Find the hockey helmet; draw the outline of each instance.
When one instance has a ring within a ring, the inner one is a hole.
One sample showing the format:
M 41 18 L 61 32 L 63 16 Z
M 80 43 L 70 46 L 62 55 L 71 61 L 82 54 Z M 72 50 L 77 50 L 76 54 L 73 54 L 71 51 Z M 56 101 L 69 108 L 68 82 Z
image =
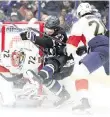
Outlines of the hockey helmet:
M 50 16 L 47 20 L 45 26 L 46 28 L 50 29 L 54 29 L 58 27 L 59 27 L 60 23 L 60 21 L 58 17 L 56 16 Z
M 88 3 L 81 3 L 78 7 L 76 12 L 78 17 L 80 17 L 86 14 L 87 13 L 91 13 L 92 11 L 91 5 Z

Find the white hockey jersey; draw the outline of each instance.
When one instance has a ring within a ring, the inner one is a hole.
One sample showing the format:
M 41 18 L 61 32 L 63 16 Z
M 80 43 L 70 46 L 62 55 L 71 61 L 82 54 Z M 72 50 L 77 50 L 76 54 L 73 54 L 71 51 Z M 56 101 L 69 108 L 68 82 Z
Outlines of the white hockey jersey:
M 26 47 L 25 49 L 25 47 L 23 48 L 19 47 L 21 48 L 15 48 L 15 47 L 9 50 L 6 50 L 1 53 L 1 58 L 0 65 L 5 67 L 6 68 L 12 73 L 18 74 L 23 73 L 24 77 L 28 77 L 24 75 L 26 75 L 26 71 L 30 69 L 32 70 L 36 70 L 37 73 L 38 71 L 38 67 L 42 64 L 41 61 L 38 61 L 42 58 L 41 57 L 39 54 L 39 50 L 36 46 L 32 46 L 34 47 L 30 49 Z M 11 59 L 12 53 L 12 52 L 16 51 L 15 50 L 24 52 L 25 56 L 25 58 L 21 65 L 17 67 L 13 66 L 12 63 Z
M 77 47 L 80 41 L 81 41 L 86 45 L 88 41 L 89 41 L 97 35 L 101 35 L 99 34 L 103 35 L 105 33 L 106 29 L 106 28 L 100 19 L 98 18 L 94 15 L 86 15 L 84 16 L 77 21 L 73 26 L 71 30 L 71 34 L 69 35 L 71 35 L 68 40 L 67 42 L 68 44 L 72 44 L 73 46 Z

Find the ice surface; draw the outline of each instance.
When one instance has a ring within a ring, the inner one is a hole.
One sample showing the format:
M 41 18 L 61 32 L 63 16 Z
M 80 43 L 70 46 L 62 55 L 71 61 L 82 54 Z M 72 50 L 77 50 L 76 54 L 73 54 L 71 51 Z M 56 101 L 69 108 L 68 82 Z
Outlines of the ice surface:
M 37 101 L 33 100 L 17 100 L 17 107 L 13 108 L 10 108 L 0 107 L 0 117 L 110 117 L 110 77 L 105 75 L 103 68 L 101 68 L 98 70 L 90 76 L 86 78 L 89 79 L 89 93 L 91 108 L 88 112 L 72 112 L 72 110 L 73 102 L 72 104 L 68 104 L 64 105 L 63 106 L 59 108 L 55 108 L 53 107 L 51 99 L 53 100 L 54 96 L 49 95 L 49 99 L 44 101 L 43 105 L 40 107 L 36 107 Z M 74 99 L 72 100 L 76 100 L 76 98 L 77 98 L 75 90 L 69 90 L 71 87 L 68 87 L 68 90 L 71 94 L 72 91 L 74 93 L 72 95 Z M 74 85 L 75 78 L 71 78 L 72 87 L 73 87 L 74 89 L 73 83 Z M 68 84 L 66 80 L 66 85 Z
M 83 117 L 89 116 L 96 117 L 100 116 L 101 117 L 109 117 L 110 115 L 110 87 L 106 85 L 102 84 L 95 83 L 91 82 L 90 85 L 89 90 L 90 97 L 91 109 L 87 112 L 72 112 L 72 104 L 63 105 L 63 106 L 59 108 L 55 108 L 52 106 L 52 102 L 48 100 L 45 100 L 44 104 L 40 107 L 35 107 L 35 103 L 37 103 L 36 101 L 24 100 L 26 101 L 20 100 L 19 99 L 17 103 L 18 107 L 12 108 L 1 107 L 0 110 L 0 117 L 39 117 L 37 116 L 42 117 L 62 117 L 60 116 L 67 117 Z

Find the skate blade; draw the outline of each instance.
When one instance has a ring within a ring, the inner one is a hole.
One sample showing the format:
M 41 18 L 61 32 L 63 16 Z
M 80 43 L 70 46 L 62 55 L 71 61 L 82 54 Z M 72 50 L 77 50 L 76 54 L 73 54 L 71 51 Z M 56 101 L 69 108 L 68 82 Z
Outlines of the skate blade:
M 66 101 L 62 104 L 56 107 L 54 106 L 57 110 L 58 109 L 62 108 L 66 106 L 73 105 L 75 102 L 72 100 L 68 100 Z
M 91 109 L 92 108 L 87 108 L 89 109 L 82 110 L 80 109 L 72 110 L 72 113 L 76 115 L 93 115 L 93 113 Z

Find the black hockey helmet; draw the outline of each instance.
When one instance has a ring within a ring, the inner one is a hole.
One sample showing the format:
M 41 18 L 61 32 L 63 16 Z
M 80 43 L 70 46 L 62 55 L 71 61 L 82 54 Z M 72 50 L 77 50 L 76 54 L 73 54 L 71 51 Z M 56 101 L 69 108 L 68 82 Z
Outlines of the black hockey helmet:
M 58 27 L 59 27 L 60 21 L 58 17 L 56 16 L 50 16 L 47 20 L 45 26 L 45 27 L 50 29 L 54 29 Z

